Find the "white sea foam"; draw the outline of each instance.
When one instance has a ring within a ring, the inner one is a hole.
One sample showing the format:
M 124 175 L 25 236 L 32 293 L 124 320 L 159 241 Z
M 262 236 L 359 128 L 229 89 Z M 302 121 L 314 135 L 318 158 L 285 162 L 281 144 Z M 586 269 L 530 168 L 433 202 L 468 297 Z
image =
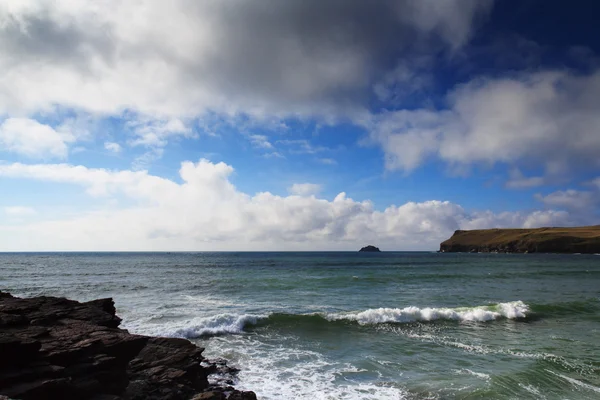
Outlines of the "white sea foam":
M 386 308 L 370 309 L 358 312 L 328 314 L 326 317 L 329 320 L 348 320 L 355 321 L 362 325 L 384 323 L 401 323 L 421 321 L 447 320 L 470 321 L 488 321 L 503 318 L 513 319 L 526 317 L 529 310 L 529 306 L 521 301 L 513 301 L 515 302 L 501 303 L 490 306 L 482 306 L 467 308 L 421 308 L 413 306 L 402 308 Z
M 284 346 L 274 343 L 266 343 L 253 337 L 247 338 L 229 336 L 213 338 L 207 348 L 207 356 L 224 355 L 228 357 L 231 364 L 241 368 L 236 385 L 236 389 L 256 391 L 258 398 L 265 400 L 286 399 L 309 400 L 401 400 L 407 398 L 407 393 L 404 389 L 385 380 L 365 382 L 359 379 L 355 381 L 353 377 L 366 372 L 348 363 L 337 362 L 316 351 L 294 346 Z M 294 343 L 290 339 L 287 343 Z

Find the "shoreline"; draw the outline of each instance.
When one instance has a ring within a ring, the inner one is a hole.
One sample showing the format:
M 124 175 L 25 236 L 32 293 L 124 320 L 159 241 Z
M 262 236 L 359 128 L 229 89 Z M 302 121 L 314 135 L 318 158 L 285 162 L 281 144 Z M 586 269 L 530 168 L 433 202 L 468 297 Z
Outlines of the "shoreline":
M 198 347 L 187 339 L 154 337 L 133 334 L 119 327 L 121 320 L 116 314 L 114 302 L 111 298 L 100 299 L 82 303 L 60 297 L 48 297 L 18 298 L 0 290 L 0 390 L 0 397 L 29 400 L 47 399 L 140 400 L 144 399 L 157 400 L 256 400 L 255 392 L 237 390 L 230 384 L 238 369 L 227 366 L 226 360 L 210 360 L 201 355 L 205 348 Z M 215 374 L 226 376 L 215 384 L 209 383 L 208 376 Z

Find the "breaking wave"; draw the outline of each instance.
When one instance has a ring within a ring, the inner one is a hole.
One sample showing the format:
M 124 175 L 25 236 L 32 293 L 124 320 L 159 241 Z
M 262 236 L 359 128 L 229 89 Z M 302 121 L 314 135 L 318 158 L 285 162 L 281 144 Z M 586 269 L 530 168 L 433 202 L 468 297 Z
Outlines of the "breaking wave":
M 417 307 L 368 309 L 363 311 L 335 313 L 322 313 L 300 314 L 272 313 L 267 315 L 245 314 L 218 314 L 213 316 L 201 318 L 195 318 L 186 322 L 180 321 L 174 325 L 163 326 L 162 335 L 172 337 L 197 338 L 207 336 L 230 334 L 240 334 L 252 326 L 306 327 L 339 322 L 354 322 L 360 325 L 397 324 L 416 322 L 453 321 L 465 322 L 469 321 L 484 322 L 502 319 L 519 319 L 526 318 L 530 310 L 529 306 L 521 301 L 515 301 L 485 306 L 454 308 L 421 308 Z
M 499 303 L 495 305 L 459 308 L 429 308 L 408 307 L 400 309 L 398 308 L 386 308 L 370 309 L 359 312 L 343 313 L 331 314 L 326 317 L 329 320 L 339 320 L 341 319 L 355 321 L 363 325 L 369 324 L 390 323 L 398 323 L 419 322 L 441 320 L 472 321 L 484 322 L 502 318 L 513 319 L 525 318 L 530 310 L 528 305 L 520 301 L 516 301 L 505 303 Z

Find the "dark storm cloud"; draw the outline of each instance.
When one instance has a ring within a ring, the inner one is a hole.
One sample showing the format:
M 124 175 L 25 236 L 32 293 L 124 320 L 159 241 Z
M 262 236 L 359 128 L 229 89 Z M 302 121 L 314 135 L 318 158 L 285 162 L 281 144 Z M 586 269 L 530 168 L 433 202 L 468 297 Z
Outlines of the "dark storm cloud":
M 35 103 L 60 103 L 112 112 L 126 108 L 146 113 L 158 109 L 172 113 L 201 113 L 211 107 L 214 111 L 312 115 L 330 113 L 363 105 L 377 76 L 394 68 L 398 61 L 415 53 L 451 51 L 463 45 L 470 37 L 474 24 L 485 17 L 491 8 L 492 1 L 468 0 L 441 1 L 339 0 L 188 1 L 181 0 L 169 2 L 148 1 L 130 2 L 109 2 L 89 5 L 59 1 L 40 7 L 0 7 L 2 45 L 6 51 L 0 58 L 0 65 L 17 75 L 16 82 L 0 82 L 8 87 L 7 96 L 19 96 L 22 75 L 27 71 L 32 84 L 44 85 L 43 79 L 53 81 L 52 68 L 61 68 L 61 74 L 84 80 L 88 70 L 94 69 L 94 80 L 86 83 L 107 94 L 103 104 L 82 99 L 77 87 L 66 87 L 60 97 L 38 98 Z M 31 73 L 33 63 L 43 68 Z M 165 85 L 153 92 L 150 88 Z M 17 98 L 18 105 L 27 100 Z

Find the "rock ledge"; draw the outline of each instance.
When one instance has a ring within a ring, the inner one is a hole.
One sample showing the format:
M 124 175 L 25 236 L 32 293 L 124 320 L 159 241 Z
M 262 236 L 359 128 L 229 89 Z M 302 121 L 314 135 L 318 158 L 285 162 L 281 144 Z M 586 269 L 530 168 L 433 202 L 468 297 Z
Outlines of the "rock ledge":
M 22 299 L 0 291 L 0 400 L 4 395 L 12 399 L 39 400 L 51 399 L 136 400 L 200 400 L 256 400 L 256 395 L 252 392 L 239 391 L 230 386 L 210 385 L 207 378 L 209 374 L 224 371 L 231 373 L 237 372 L 220 361 L 215 363 L 202 357 L 203 349 L 184 339 L 152 337 L 131 334 L 126 330 L 117 328 L 122 320 L 116 315 L 115 303 L 110 298 L 81 303 L 63 298 L 41 297 Z

